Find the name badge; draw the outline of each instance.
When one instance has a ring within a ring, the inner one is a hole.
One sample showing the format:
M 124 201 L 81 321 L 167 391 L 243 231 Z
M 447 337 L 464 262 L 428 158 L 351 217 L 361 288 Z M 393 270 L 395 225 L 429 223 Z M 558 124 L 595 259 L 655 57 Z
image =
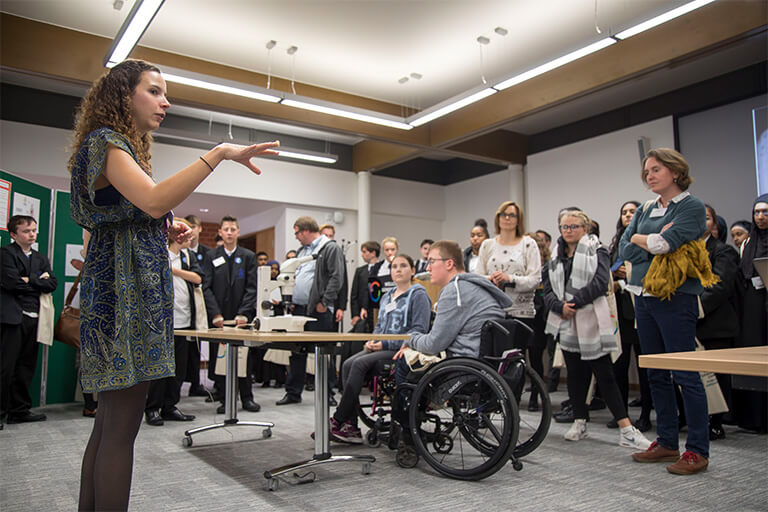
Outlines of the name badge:
M 395 310 L 397 305 L 396 304 L 395 302 L 390 302 L 384 307 L 384 311 L 387 313 L 389 313 Z
M 651 211 L 650 216 L 652 218 L 658 217 L 662 217 L 666 214 L 667 210 L 666 206 L 665 208 L 657 207 L 659 208 L 655 208 Z
M 219 256 L 221 257 L 215 258 L 216 259 L 212 260 L 212 265 L 213 263 L 214 267 L 218 267 L 222 265 L 226 262 L 224 257 L 223 256 Z
M 760 276 L 756 276 L 751 279 L 754 288 L 758 290 L 765 288 L 764 284 L 761 279 Z

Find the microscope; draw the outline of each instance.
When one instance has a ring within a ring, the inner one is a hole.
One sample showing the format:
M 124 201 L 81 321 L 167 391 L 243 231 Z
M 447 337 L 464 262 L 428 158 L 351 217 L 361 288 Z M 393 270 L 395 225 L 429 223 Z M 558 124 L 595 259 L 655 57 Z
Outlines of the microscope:
M 295 273 L 299 266 L 316 259 L 316 255 L 305 256 L 305 257 L 289 259 L 282 264 L 280 273 L 275 281 L 271 279 L 271 268 L 267 266 L 260 266 L 257 271 L 258 287 L 256 306 L 256 317 L 254 321 L 254 328 L 259 331 L 269 331 L 300 332 L 304 330 L 304 324 L 309 321 L 315 321 L 316 319 L 304 316 L 294 316 L 290 314 L 293 291 L 295 283 Z M 271 296 L 275 289 L 279 289 L 284 307 L 285 314 L 281 316 L 271 316 L 273 305 Z

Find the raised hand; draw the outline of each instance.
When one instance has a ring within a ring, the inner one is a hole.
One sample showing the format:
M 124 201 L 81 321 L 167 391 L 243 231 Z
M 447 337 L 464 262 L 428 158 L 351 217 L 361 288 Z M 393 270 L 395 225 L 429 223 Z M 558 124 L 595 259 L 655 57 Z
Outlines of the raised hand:
M 261 174 L 261 170 L 251 162 L 252 158 L 269 155 L 276 155 L 279 153 L 272 148 L 278 148 L 280 144 L 279 141 L 263 143 L 246 146 L 225 143 L 218 146 L 222 151 L 221 155 L 224 160 L 230 160 L 238 163 L 246 167 L 256 174 Z

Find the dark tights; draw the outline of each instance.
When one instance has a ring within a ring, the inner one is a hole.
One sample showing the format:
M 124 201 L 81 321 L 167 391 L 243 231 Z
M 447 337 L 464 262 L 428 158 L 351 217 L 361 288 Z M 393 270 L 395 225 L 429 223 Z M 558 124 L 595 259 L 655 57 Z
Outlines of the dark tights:
M 79 507 L 79 511 L 111 510 L 127 510 L 129 501 L 133 466 L 133 452 L 134 442 L 140 426 L 146 402 L 149 382 L 141 382 L 128 389 L 99 392 L 99 406 L 93 430 L 85 451 L 82 466 Z

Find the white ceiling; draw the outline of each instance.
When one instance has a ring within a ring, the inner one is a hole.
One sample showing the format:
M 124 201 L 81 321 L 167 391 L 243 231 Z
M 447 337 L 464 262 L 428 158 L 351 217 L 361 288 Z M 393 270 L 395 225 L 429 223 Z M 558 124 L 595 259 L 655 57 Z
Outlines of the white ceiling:
M 480 85 L 483 73 L 490 82 L 525 70 L 683 4 L 689 0 L 471 0 L 217 0 L 167 0 L 141 40 L 141 45 L 275 76 L 422 109 Z M 128 0 L 119 12 L 113 8 L 113 0 L 3 0 L 0 9 L 5 12 L 113 39 L 133 3 Z M 412 78 L 402 86 L 397 80 L 414 72 L 424 75 L 420 81 Z M 278 42 L 270 55 L 264 45 L 271 39 Z M 294 57 L 287 56 L 286 49 L 293 44 L 299 48 Z M 481 48 L 477 36 L 489 37 L 491 43 Z M 493 32 L 497 26 L 508 30 L 506 37 Z

